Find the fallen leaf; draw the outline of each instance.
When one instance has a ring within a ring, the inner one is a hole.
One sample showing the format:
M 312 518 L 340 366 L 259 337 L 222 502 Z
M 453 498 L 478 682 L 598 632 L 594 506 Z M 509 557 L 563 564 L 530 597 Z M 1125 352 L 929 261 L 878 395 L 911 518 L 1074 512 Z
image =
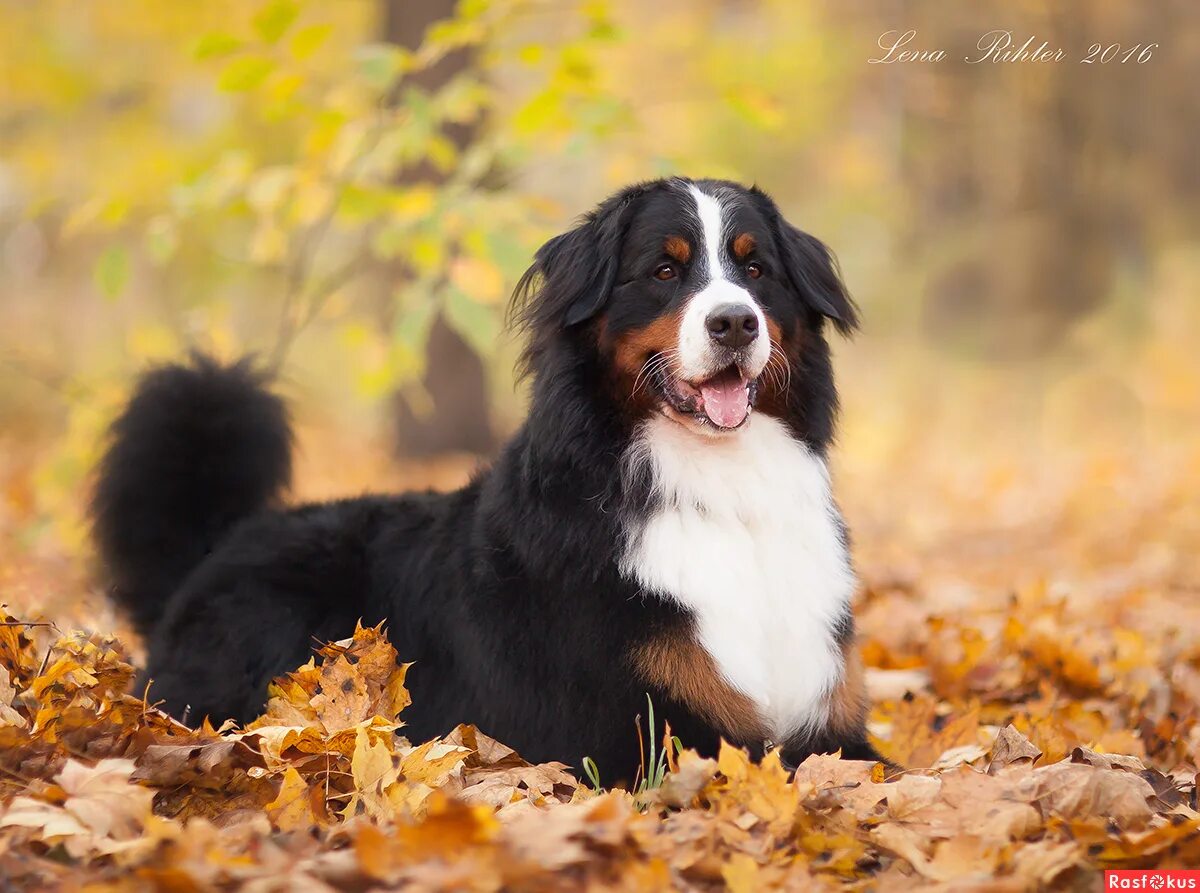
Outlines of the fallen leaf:
M 204 744 L 156 744 L 148 746 L 138 759 L 136 768 L 131 776 L 132 780 L 160 787 L 187 785 L 200 788 L 227 789 L 239 779 L 246 780 L 249 769 L 266 767 L 263 757 L 244 740 L 220 740 Z
M 993 743 L 990 753 L 989 773 L 993 773 L 1007 766 L 1016 763 L 1025 763 L 1032 765 L 1042 756 L 1042 752 L 1010 723 L 1001 729 Z
M 264 807 L 267 814 L 275 827 L 282 831 L 308 830 L 318 825 L 319 821 L 313 807 L 312 797 L 308 783 L 304 779 L 294 768 L 289 766 L 285 771 L 281 783 L 278 796 Z
M 1127 828 L 1140 828 L 1149 820 L 1152 814 L 1149 802 L 1155 792 L 1145 780 L 1129 772 L 1070 763 L 1058 763 L 1034 770 L 1036 786 L 1034 798 L 1041 810 L 1070 818 L 1092 815 L 1104 817 Z
M 69 761 L 55 779 L 61 794 L 61 802 L 57 803 L 27 796 L 16 797 L 0 819 L 0 826 L 35 828 L 47 842 L 61 842 L 73 857 L 80 858 L 90 854 L 113 853 L 123 843 L 137 840 L 152 815 L 153 792 L 129 781 L 135 766 L 131 760 L 106 759 L 91 767 L 78 761 Z

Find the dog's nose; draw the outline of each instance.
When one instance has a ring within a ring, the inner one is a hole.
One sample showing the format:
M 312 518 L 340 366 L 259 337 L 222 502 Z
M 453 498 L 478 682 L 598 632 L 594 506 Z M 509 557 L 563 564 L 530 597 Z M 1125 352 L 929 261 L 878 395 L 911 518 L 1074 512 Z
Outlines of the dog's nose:
M 758 333 L 758 318 L 752 307 L 745 304 L 732 303 L 718 306 L 706 317 L 705 324 L 711 338 L 720 345 L 730 348 L 744 347 L 754 341 Z

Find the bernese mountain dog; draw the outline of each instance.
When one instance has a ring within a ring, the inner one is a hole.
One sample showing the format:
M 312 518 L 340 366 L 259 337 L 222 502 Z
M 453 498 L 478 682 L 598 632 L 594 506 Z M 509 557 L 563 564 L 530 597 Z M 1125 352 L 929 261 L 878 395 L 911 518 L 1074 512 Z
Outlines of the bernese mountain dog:
M 826 246 L 787 222 L 766 193 L 730 182 L 673 178 L 626 187 L 539 250 L 513 299 L 514 322 L 529 336 L 522 364 L 532 383 L 528 418 L 491 466 L 458 492 L 371 496 L 288 508 L 277 501 L 289 482 L 291 437 L 286 409 L 249 362 L 224 366 L 204 357 L 148 372 L 113 428 L 93 498 L 94 533 L 114 600 L 126 609 L 147 640 L 149 696 L 178 718 L 249 721 L 263 709 L 269 680 L 308 660 L 314 642 L 348 637 L 358 623 L 383 622 L 401 658 L 412 663 L 406 735 L 423 741 L 470 722 L 536 761 L 594 759 L 606 777 L 630 778 L 640 760 L 636 720 L 650 700 L 684 744 L 712 754 L 723 738 L 759 756 L 776 746 L 790 765 L 817 751 L 875 759 L 866 735 L 863 672 L 854 647 L 854 573 L 826 462 L 838 407 L 826 330 L 851 333 L 858 317 Z

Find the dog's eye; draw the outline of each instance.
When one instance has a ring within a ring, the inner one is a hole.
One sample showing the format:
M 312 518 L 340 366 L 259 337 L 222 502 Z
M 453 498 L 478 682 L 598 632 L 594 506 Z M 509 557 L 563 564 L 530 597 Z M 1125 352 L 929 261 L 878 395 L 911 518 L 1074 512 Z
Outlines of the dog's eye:
M 675 267 L 670 264 L 662 264 L 654 271 L 654 277 L 661 281 L 668 281 L 674 279 L 677 274 Z
M 761 265 L 756 262 L 752 262 L 747 264 L 745 269 L 748 276 L 752 279 L 757 279 L 761 276 L 763 271 Z

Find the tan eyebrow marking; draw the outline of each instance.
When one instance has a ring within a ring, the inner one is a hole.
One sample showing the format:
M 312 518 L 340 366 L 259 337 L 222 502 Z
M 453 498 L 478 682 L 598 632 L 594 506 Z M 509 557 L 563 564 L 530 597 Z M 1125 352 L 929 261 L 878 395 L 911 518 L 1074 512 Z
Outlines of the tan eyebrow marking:
M 749 233 L 742 233 L 735 237 L 732 244 L 732 250 L 735 257 L 739 260 L 745 259 L 756 247 L 756 241 L 753 235 Z
M 687 240 L 680 236 L 673 235 L 666 238 L 664 245 L 664 252 L 674 260 L 683 265 L 689 261 L 691 254 L 691 247 Z

